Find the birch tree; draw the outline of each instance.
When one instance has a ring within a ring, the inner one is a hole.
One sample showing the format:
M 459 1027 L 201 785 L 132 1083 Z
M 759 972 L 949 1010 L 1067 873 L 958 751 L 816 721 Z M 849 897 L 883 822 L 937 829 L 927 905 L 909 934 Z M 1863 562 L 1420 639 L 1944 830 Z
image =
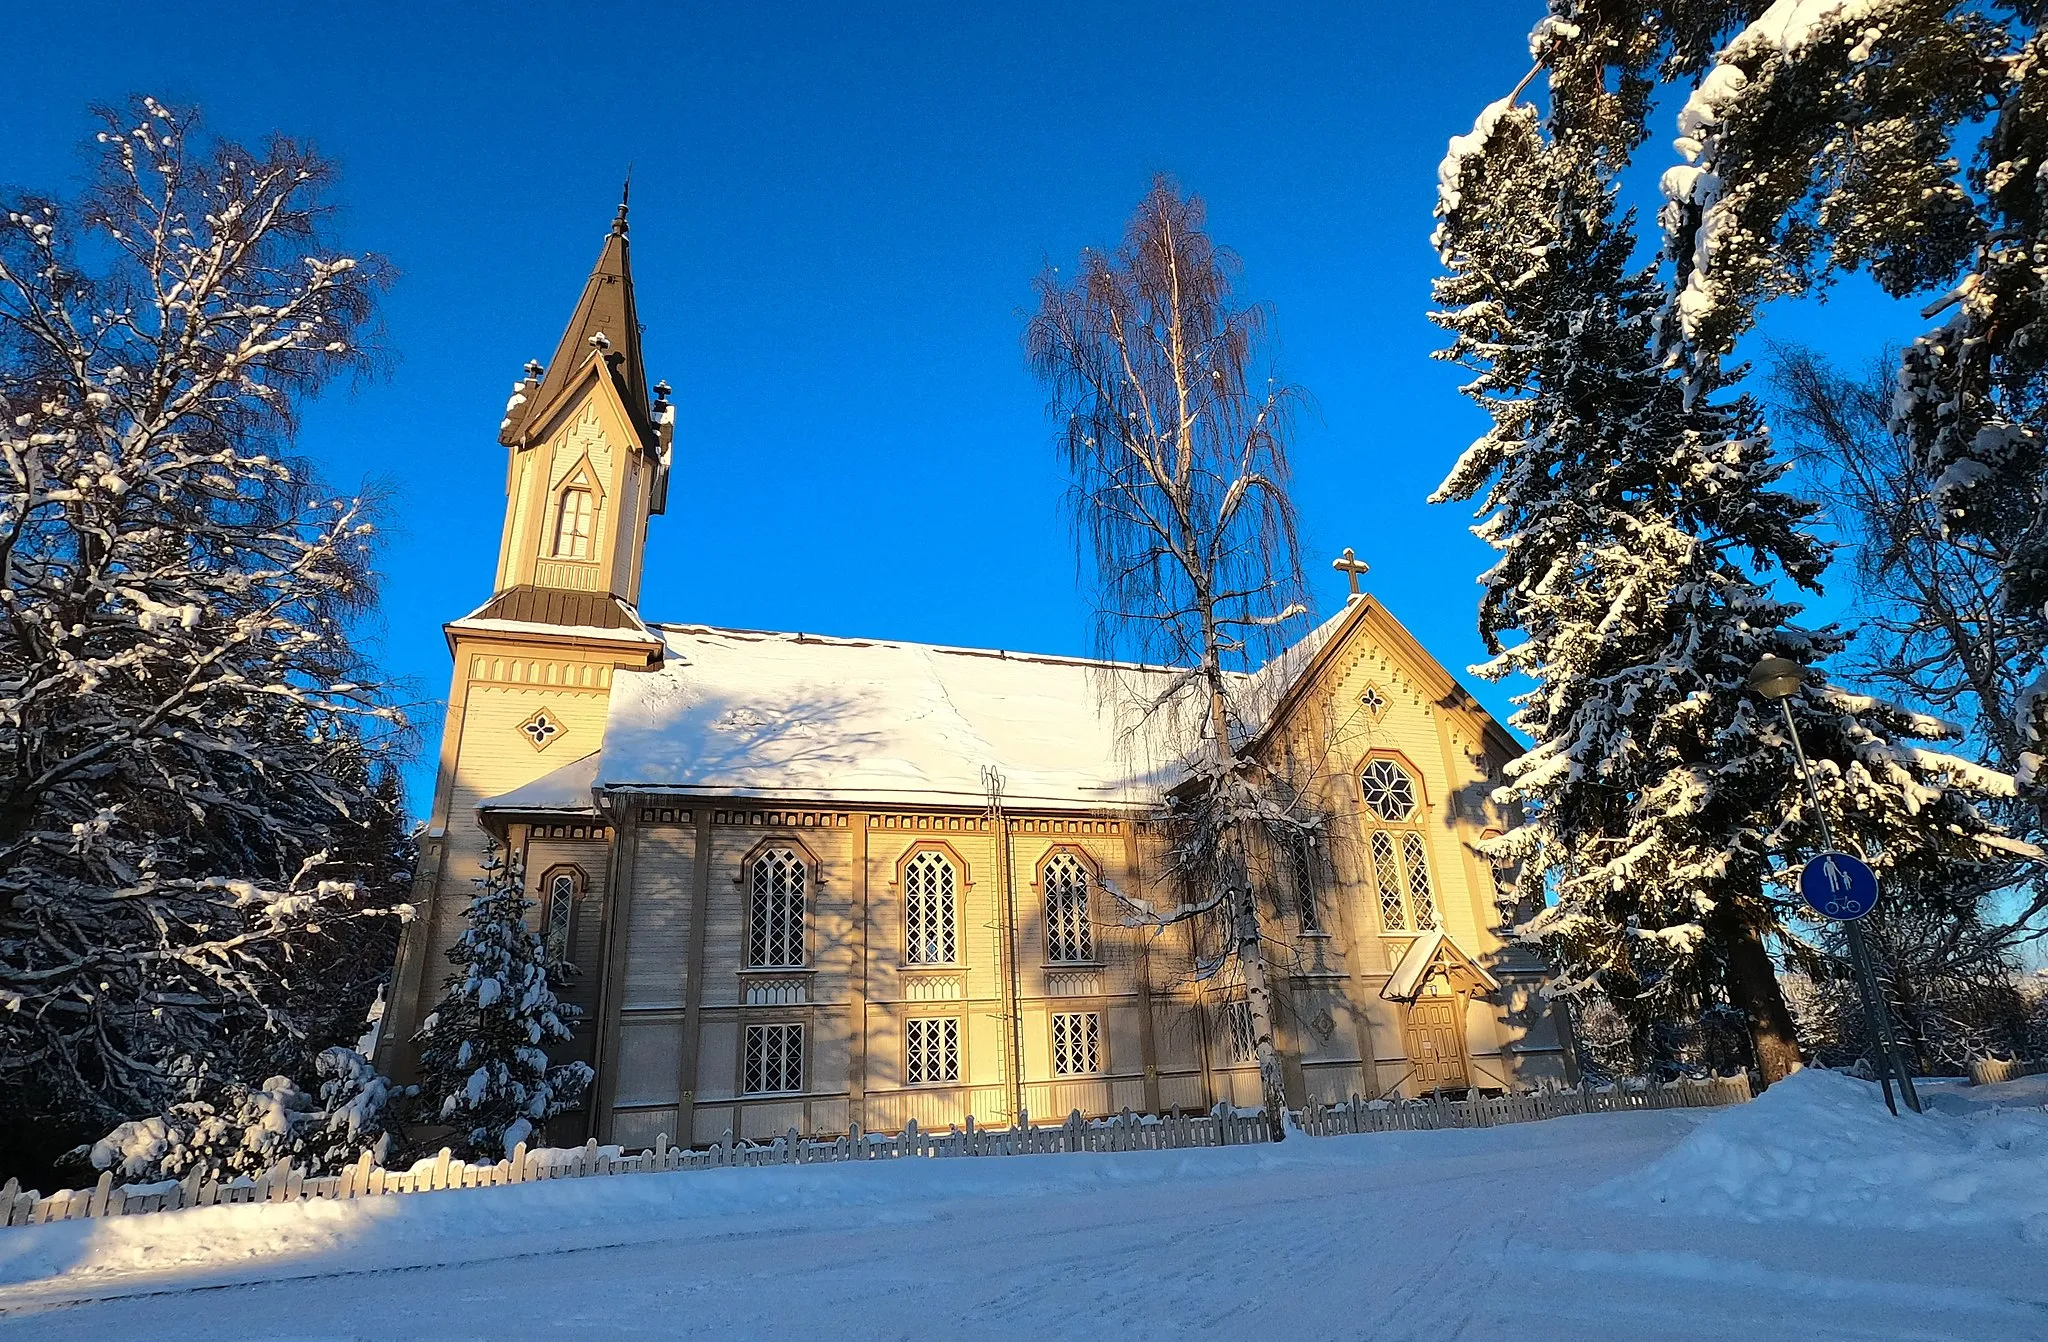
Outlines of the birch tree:
M 1220 920 L 1248 1005 L 1265 1106 L 1278 1137 L 1285 1096 L 1261 906 L 1250 875 L 1253 836 L 1277 818 L 1233 694 L 1232 674 L 1280 647 L 1286 627 L 1307 612 L 1293 509 L 1288 496 L 1287 439 L 1300 392 L 1271 373 L 1268 360 L 1271 312 L 1233 299 L 1236 259 L 1207 236 L 1203 203 L 1160 177 L 1142 201 L 1114 253 L 1085 250 L 1071 279 L 1049 270 L 1037 280 L 1038 310 L 1026 331 L 1027 360 L 1050 391 L 1049 411 L 1072 483 L 1071 504 L 1085 574 L 1095 591 L 1097 645 L 1103 657 L 1182 668 L 1150 708 L 1192 771 L 1160 817 L 1182 903 L 1172 910 L 1135 909 L 1157 926 L 1205 917 Z
M 311 970 L 354 920 L 393 913 L 364 897 L 363 866 L 342 856 L 389 827 L 395 794 L 379 797 L 366 762 L 392 742 L 398 718 L 366 671 L 349 631 L 375 601 L 365 503 L 326 495 L 288 452 L 300 402 L 339 375 L 361 370 L 379 266 L 339 251 L 327 236 L 331 168 L 310 149 L 280 137 L 255 150 L 202 136 L 193 116 L 144 99 L 104 114 L 90 185 L 76 204 L 25 194 L 0 201 L 0 1105 L 101 1133 L 107 1121 L 158 1112 L 175 1096 L 170 1064 L 211 1072 L 254 1040 L 305 1040 Z

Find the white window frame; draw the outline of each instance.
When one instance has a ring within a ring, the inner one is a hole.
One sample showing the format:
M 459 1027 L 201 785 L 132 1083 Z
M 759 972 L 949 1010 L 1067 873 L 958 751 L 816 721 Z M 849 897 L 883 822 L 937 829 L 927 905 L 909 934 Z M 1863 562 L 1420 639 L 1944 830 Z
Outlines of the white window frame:
M 1302 935 L 1317 936 L 1326 935 L 1315 877 L 1316 853 L 1311 838 L 1305 834 L 1293 834 L 1287 842 L 1287 855 L 1298 904 L 1298 920 Z
M 1102 1072 L 1101 1014 L 1097 1012 L 1060 1012 L 1052 1014 L 1050 1026 L 1052 1071 L 1054 1076 L 1077 1076 L 1096 1075 Z
M 958 867 L 940 849 L 926 848 L 912 854 L 903 867 L 904 926 L 904 961 L 915 966 L 958 964 L 958 914 L 960 879 Z
M 799 1022 L 774 1022 L 746 1025 L 742 1043 L 742 1093 L 748 1095 L 795 1094 L 803 1091 L 803 1065 L 804 1025 Z
M 1411 919 L 1418 931 L 1425 932 L 1437 930 L 1441 925 L 1441 917 L 1435 897 L 1426 839 L 1420 830 L 1411 830 L 1402 835 L 1403 865 L 1406 877 L 1406 891 Z
M 574 924 L 575 902 L 581 892 L 582 882 L 575 869 L 560 869 L 550 873 L 543 912 L 542 935 L 548 970 L 555 973 L 568 962 Z
M 1385 932 L 1426 933 L 1442 927 L 1441 912 L 1436 898 L 1426 836 L 1420 829 L 1375 829 L 1369 832 L 1370 864 Z
M 779 845 L 766 848 L 748 861 L 748 883 L 749 897 L 746 960 L 748 968 L 805 968 L 807 963 L 807 911 L 810 870 L 804 854 L 794 847 Z
M 1096 964 L 1090 909 L 1091 875 L 1085 863 L 1070 852 L 1057 852 L 1046 861 L 1041 871 L 1046 923 L 1046 959 L 1051 964 Z
M 908 1019 L 905 1023 L 905 1083 L 913 1085 L 957 1083 L 961 1077 L 961 1042 L 960 1019 L 956 1017 Z
M 1222 1010 L 1222 1033 L 1227 1060 L 1235 1064 L 1247 1064 L 1257 1062 L 1256 1033 L 1248 999 L 1239 998 L 1224 1003 Z

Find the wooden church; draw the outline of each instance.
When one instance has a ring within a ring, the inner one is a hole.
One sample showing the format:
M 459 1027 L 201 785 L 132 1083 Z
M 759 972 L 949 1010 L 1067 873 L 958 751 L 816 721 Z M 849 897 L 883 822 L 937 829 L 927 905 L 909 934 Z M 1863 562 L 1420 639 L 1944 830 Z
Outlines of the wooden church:
M 1135 715 L 1172 673 L 1068 657 L 657 622 L 639 610 L 645 533 L 665 505 L 673 450 L 668 386 L 646 384 L 623 206 L 550 363 L 529 366 L 503 421 L 507 501 L 494 594 L 444 627 L 454 666 L 433 804 L 378 1059 L 401 1080 L 413 1075 L 411 1036 L 439 996 L 488 834 L 522 857 L 535 917 L 567 999 L 583 1009 L 571 1053 L 593 1064 L 598 1079 L 584 1108 L 550 1124 L 551 1142 L 710 1143 L 729 1130 L 743 1137 L 985 1122 L 1259 1103 L 1248 1010 L 1226 974 L 1199 973 L 1201 924 L 1130 928 L 1116 893 L 1172 903 L 1153 883 L 1160 844 L 1147 822 L 1181 773 L 1133 748 Z M 1327 840 L 1263 862 L 1278 1034 L 1290 1100 L 1511 1088 L 1568 1074 L 1537 962 L 1503 943 L 1510 893 L 1473 846 L 1502 823 L 1488 798 L 1516 745 L 1358 581 L 1343 609 L 1242 685 L 1259 750 L 1312 758 Z

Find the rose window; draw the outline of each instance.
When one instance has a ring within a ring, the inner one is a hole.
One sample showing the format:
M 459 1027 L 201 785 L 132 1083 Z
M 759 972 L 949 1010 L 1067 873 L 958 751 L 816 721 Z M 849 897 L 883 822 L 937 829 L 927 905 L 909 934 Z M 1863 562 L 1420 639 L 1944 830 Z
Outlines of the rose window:
M 1368 809 L 1381 820 L 1395 822 L 1407 820 L 1415 811 L 1417 803 L 1416 789 L 1413 780 L 1398 764 L 1386 759 L 1376 759 L 1367 764 L 1361 776 L 1363 798 Z

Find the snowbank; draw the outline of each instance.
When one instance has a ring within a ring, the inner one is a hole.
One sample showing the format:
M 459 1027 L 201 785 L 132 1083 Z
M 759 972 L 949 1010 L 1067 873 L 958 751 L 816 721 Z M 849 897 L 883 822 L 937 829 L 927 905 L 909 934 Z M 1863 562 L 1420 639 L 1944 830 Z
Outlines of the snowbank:
M 1406 1148 L 1378 1136 L 1164 1152 L 862 1162 L 832 1165 L 711 1170 L 557 1181 L 365 1199 L 242 1204 L 143 1216 L 67 1222 L 0 1231 L 0 1313 L 4 1313 L 9 1287 L 172 1275 L 257 1279 L 301 1273 L 468 1261 L 530 1251 L 537 1235 L 606 1244 L 656 1237 L 729 1234 L 738 1217 L 758 1231 L 767 1217 L 790 1217 L 799 1225 L 818 1212 L 864 1210 L 881 1223 L 926 1219 L 934 1202 L 967 1197 L 1025 1198 L 1105 1192 L 1116 1187 L 1214 1181 L 1318 1161 L 1357 1164 L 1397 1158 Z M 1426 1135 L 1489 1138 L 1491 1133 Z
M 1972 1228 L 1994 1233 L 2017 1232 L 2031 1243 L 2048 1244 L 2048 1087 L 2033 1080 L 1960 1092 L 1932 1092 L 1926 1115 L 1889 1115 L 1874 1084 L 1812 1068 L 1774 1086 L 1752 1103 L 1716 1112 L 1664 1158 L 1595 1189 L 1591 1200 L 1609 1207 L 1758 1222 L 1801 1222 L 1907 1230 Z

